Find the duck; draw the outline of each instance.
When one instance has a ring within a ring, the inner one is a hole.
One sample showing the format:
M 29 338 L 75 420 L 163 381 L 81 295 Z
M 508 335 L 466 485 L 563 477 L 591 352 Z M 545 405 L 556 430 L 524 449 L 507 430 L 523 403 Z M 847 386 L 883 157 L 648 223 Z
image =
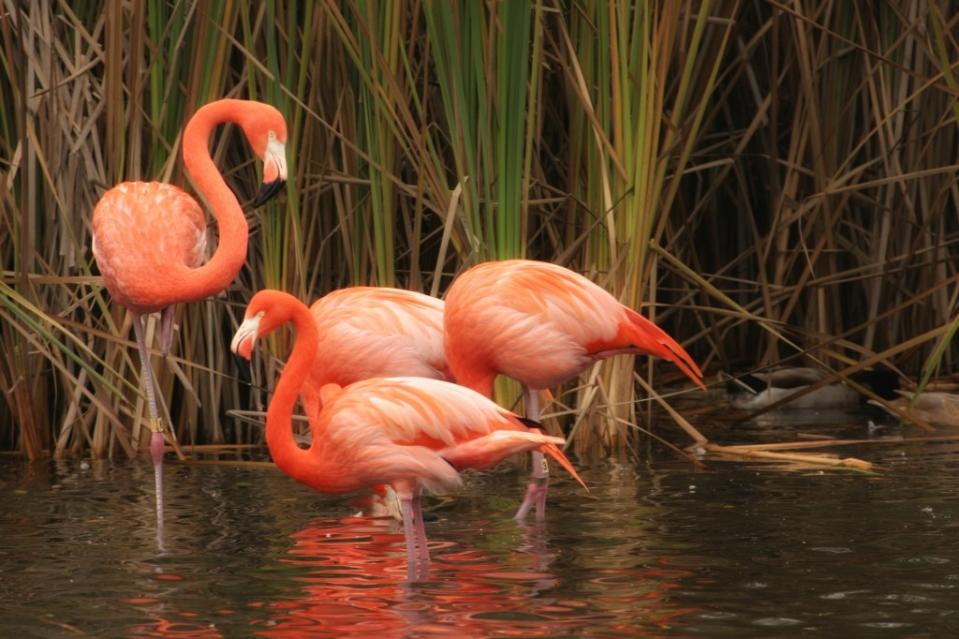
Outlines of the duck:
M 726 393 L 729 403 L 735 408 L 748 411 L 763 409 L 779 401 L 827 378 L 828 373 L 812 367 L 788 367 L 738 376 L 722 375 L 726 380 Z M 856 390 L 836 380 L 787 402 L 794 409 L 823 409 L 852 408 L 864 403 L 867 398 Z M 887 370 L 866 370 L 852 374 L 849 379 L 867 388 L 883 399 L 893 399 L 897 397 L 895 391 L 899 386 L 898 376 Z
M 914 391 L 897 390 L 895 398 L 885 403 L 890 406 L 932 426 L 945 427 L 959 427 L 959 394 L 941 391 L 926 391 L 919 393 L 913 401 Z M 870 399 L 868 403 L 879 407 L 891 414 L 895 415 L 889 408 Z

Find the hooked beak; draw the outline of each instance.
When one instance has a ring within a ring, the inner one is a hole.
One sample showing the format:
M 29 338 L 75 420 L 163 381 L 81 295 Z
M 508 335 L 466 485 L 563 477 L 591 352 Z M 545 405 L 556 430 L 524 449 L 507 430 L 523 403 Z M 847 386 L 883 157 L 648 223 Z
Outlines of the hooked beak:
M 260 322 L 263 314 L 259 313 L 253 317 L 246 318 L 238 328 L 231 342 L 231 351 L 236 354 L 244 358 L 249 360 L 258 335 Z
M 285 185 L 285 181 L 277 179 L 271 182 L 264 183 L 259 191 L 252 201 L 250 206 L 257 208 L 263 205 L 270 200 L 281 191 L 283 186 Z
M 263 185 L 251 203 L 253 207 L 261 206 L 274 197 L 283 187 L 287 178 L 287 168 L 285 150 L 285 145 L 273 137 L 268 141 L 264 157 L 264 166 Z

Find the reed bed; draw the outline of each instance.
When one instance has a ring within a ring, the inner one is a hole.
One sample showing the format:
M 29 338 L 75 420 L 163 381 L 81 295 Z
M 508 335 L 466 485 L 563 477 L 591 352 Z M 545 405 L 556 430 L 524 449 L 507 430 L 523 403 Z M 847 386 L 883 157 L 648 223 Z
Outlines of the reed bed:
M 261 442 L 262 430 L 227 411 L 263 408 L 280 364 L 260 360 L 252 370 L 237 365 L 227 347 L 246 300 L 261 287 L 283 288 L 307 300 L 349 284 L 395 285 L 441 295 L 457 272 L 479 261 L 522 256 L 558 262 L 587 275 L 668 329 L 712 372 L 804 360 L 840 370 L 868 362 L 915 376 L 954 371 L 957 281 L 957 119 L 959 112 L 958 16 L 949 2 L 701 1 L 327 1 L 4 2 L 0 6 L 0 176 L 4 186 L 0 208 L 0 449 L 16 449 L 29 458 L 82 454 L 105 457 L 135 454 L 145 429 L 129 317 L 102 289 L 90 251 L 90 213 L 103 190 L 123 179 L 161 179 L 190 188 L 178 156 L 183 122 L 200 104 L 224 96 L 256 98 L 278 105 L 288 119 L 290 178 L 286 196 L 251 216 L 249 262 L 226 294 L 178 310 L 175 349 L 168 363 L 156 359 L 163 405 L 181 445 Z M 663 389 L 678 378 L 668 367 L 622 357 L 606 362 L 556 395 L 558 420 L 580 455 L 618 454 L 631 447 L 644 427 L 644 391 L 633 372 Z M 258 171 L 239 135 L 225 127 L 213 143 L 214 158 L 243 202 L 254 192 Z

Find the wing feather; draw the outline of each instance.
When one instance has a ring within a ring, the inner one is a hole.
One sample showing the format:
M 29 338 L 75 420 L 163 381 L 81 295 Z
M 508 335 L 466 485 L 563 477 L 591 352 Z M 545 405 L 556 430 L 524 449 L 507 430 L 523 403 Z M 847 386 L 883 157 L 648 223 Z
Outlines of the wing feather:
M 344 385 L 367 378 L 403 375 L 443 378 L 447 367 L 443 343 L 443 302 L 422 294 L 404 290 L 381 287 L 353 287 L 332 292 L 313 304 L 311 312 L 320 334 L 315 378 L 310 381 L 315 385 L 332 382 Z
M 396 443 L 409 445 L 427 443 L 438 449 L 501 429 L 517 430 L 523 428 L 512 414 L 491 401 L 466 388 L 440 380 L 409 377 L 394 377 L 360 381 L 348 387 L 320 416 L 330 439 L 355 437 L 366 438 L 382 436 Z

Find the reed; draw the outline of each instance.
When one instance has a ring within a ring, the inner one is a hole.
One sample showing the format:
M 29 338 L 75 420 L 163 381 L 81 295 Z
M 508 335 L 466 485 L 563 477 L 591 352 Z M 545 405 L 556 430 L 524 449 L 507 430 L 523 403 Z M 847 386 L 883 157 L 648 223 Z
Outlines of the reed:
M 144 409 L 126 313 L 103 293 L 88 246 L 90 213 L 103 190 L 123 179 L 163 179 L 188 187 L 179 158 L 182 123 L 201 103 L 223 96 L 251 97 L 275 103 L 288 118 L 290 177 L 287 195 L 252 213 L 249 263 L 225 295 L 180 309 L 174 354 L 168 364 L 156 361 L 163 402 L 181 444 L 247 444 L 261 441 L 259 426 L 227 415 L 236 408 L 262 410 L 279 367 L 272 359 L 250 370 L 237 368 L 227 346 L 246 299 L 265 286 L 286 289 L 307 300 L 349 284 L 397 285 L 441 295 L 457 272 L 478 261 L 523 256 L 555 261 L 585 273 L 662 325 L 713 371 L 804 360 L 841 371 L 868 360 L 915 376 L 951 373 L 957 365 L 957 160 L 959 69 L 956 14 L 945 1 L 864 3 L 571 0 L 516 1 L 307 0 L 59 3 L 6 1 L 0 7 L 0 177 L 5 187 L 0 198 L 0 446 L 33 458 L 49 455 L 133 456 L 140 442 Z M 643 430 L 645 385 L 634 381 L 637 362 L 621 356 L 557 392 L 556 420 L 582 456 L 629 451 Z M 213 142 L 214 159 L 244 203 L 259 179 L 244 142 L 226 127 Z M 677 379 L 674 371 L 641 360 L 641 376 L 662 390 Z

